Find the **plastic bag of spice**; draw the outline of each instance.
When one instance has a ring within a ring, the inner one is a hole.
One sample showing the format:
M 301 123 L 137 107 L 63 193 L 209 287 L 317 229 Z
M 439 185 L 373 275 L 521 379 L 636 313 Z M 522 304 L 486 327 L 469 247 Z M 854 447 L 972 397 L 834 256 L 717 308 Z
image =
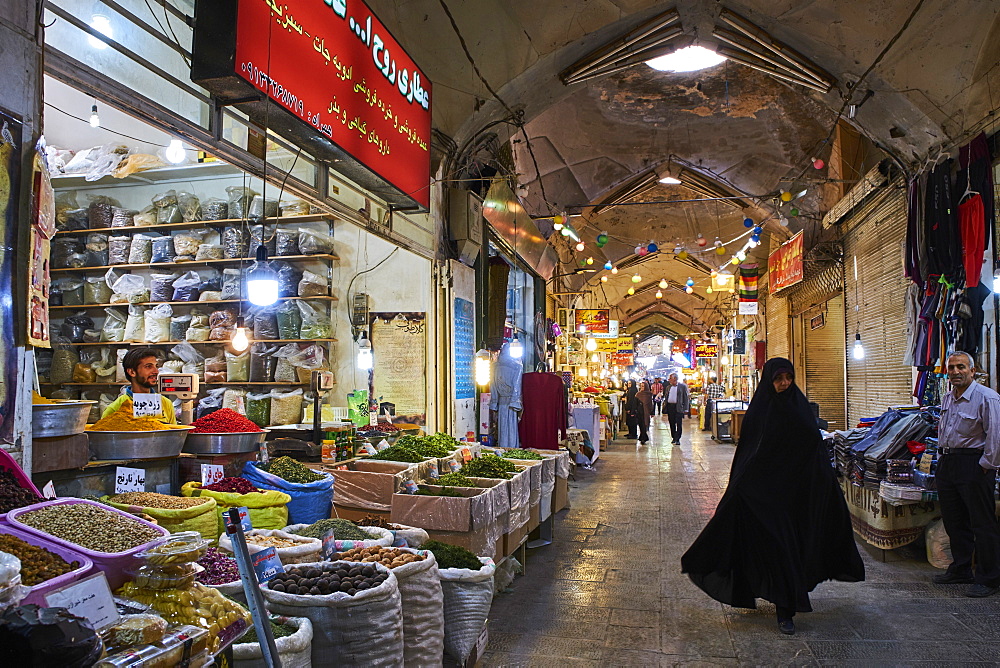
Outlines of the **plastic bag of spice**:
M 183 221 L 188 222 L 198 221 L 202 219 L 202 211 L 200 199 L 193 194 L 183 191 L 177 192 L 177 201 Z
M 178 204 L 176 191 L 170 190 L 167 192 L 154 196 L 151 202 L 156 209 L 158 224 L 166 224 L 184 222 Z
M 108 265 L 108 235 L 99 233 L 91 233 L 86 236 L 86 241 L 85 248 L 87 257 L 86 266 L 104 266 Z
M 182 275 L 178 273 L 164 274 L 154 273 L 150 275 L 150 301 L 157 302 L 164 302 L 173 301 L 174 288 L 172 284 Z
M 192 270 L 185 273 L 173 282 L 173 292 L 171 301 L 197 301 L 201 292 L 202 279 L 198 272 Z
M 291 264 L 281 261 L 271 262 L 271 268 L 277 273 L 279 288 L 279 297 L 284 298 L 298 296 L 298 285 L 301 280 L 303 273 Z
M 84 302 L 89 305 L 109 303 L 113 292 L 102 275 L 98 277 L 86 277 L 84 285 Z
M 307 301 L 298 301 L 297 303 L 302 319 L 300 334 L 300 339 L 327 339 L 332 337 L 332 324 L 330 316 L 322 304 L 314 304 Z
M 71 256 L 85 254 L 85 246 L 78 238 L 62 239 L 58 238 L 51 241 L 50 250 L 51 266 L 56 269 L 71 268 Z
M 100 342 L 100 330 L 96 329 L 87 329 L 84 333 L 84 343 L 96 343 Z
M 304 200 L 298 199 L 280 202 L 280 215 L 283 217 L 288 216 L 309 215 L 311 211 L 311 207 L 309 203 Z
M 176 256 L 173 239 L 170 235 L 157 237 L 152 240 L 152 254 L 151 263 L 162 263 L 173 262 Z
M 81 362 L 76 364 L 73 371 L 73 383 L 92 383 L 96 381 L 96 375 L 90 364 Z
M 208 244 L 204 243 L 199 245 L 195 259 L 199 261 L 220 260 L 224 258 L 224 247 L 219 244 Z
M 127 236 L 111 236 L 108 241 L 109 245 L 108 265 L 124 264 L 128 263 L 130 246 L 132 241 L 131 237 Z
M 277 351 L 277 347 L 270 347 L 264 343 L 255 343 L 251 348 L 250 354 L 249 373 L 249 382 L 273 382 L 276 360 L 272 355 Z
M 246 414 L 248 418 L 260 427 L 267 427 L 270 423 L 270 415 L 271 397 L 270 393 L 248 393 L 246 400 Z
M 226 388 L 217 388 L 208 391 L 206 396 L 199 400 L 196 409 L 196 419 L 199 419 L 216 411 L 223 407 L 223 396 Z
M 293 340 L 300 339 L 300 332 L 302 320 L 300 311 L 295 301 L 287 301 L 275 307 L 279 335 L 277 338 L 284 340 Z
M 228 408 L 242 415 L 246 415 L 246 403 L 247 391 L 243 389 L 233 388 L 227 388 L 223 396 L 223 408 Z
M 251 227 L 248 251 L 248 257 L 256 257 L 257 248 L 262 245 L 266 247 L 270 256 L 274 256 L 276 252 L 275 225 L 255 225 Z
M 101 332 L 101 341 L 108 342 L 121 342 L 124 340 L 127 318 L 119 309 L 111 308 L 105 308 L 106 317 Z
M 203 229 L 191 229 L 176 233 L 173 237 L 175 252 L 178 257 L 187 260 L 193 260 L 208 231 Z
M 250 188 L 239 186 L 231 186 L 226 188 L 228 200 L 228 214 L 231 219 L 242 219 L 247 217 L 249 206 L 253 198 L 257 193 Z
M 141 342 L 145 340 L 145 319 L 144 319 L 146 308 L 140 305 L 133 304 L 128 307 L 128 313 L 125 330 L 123 337 L 123 341 L 132 342 Z
M 305 270 L 297 288 L 298 296 L 302 297 L 325 296 L 329 294 L 329 286 L 326 278 L 313 272 Z
M 132 302 L 136 301 L 133 297 L 145 291 L 145 283 L 143 277 L 135 274 L 125 274 L 117 278 L 110 270 L 105 276 L 105 280 L 109 282 L 111 286 L 113 295 L 111 301 L 116 303 L 121 301 Z M 121 299 L 116 300 L 115 296 L 121 296 Z
M 87 316 L 85 312 L 79 312 L 74 315 L 65 318 L 60 328 L 61 335 L 67 338 L 70 342 L 77 343 L 83 342 L 85 329 L 94 329 L 94 324 L 93 319 Z
M 209 323 L 211 330 L 209 340 L 227 340 L 231 338 L 236 325 L 237 317 L 236 311 L 232 309 L 220 309 L 210 314 Z
M 152 258 L 152 241 L 153 237 L 141 234 L 137 234 L 132 237 L 128 258 L 128 263 L 133 264 L 147 264 L 151 262 Z
M 62 304 L 68 306 L 83 305 L 83 282 L 74 279 L 60 281 L 59 285 L 62 295 Z
M 228 382 L 248 382 L 249 378 L 249 371 L 250 353 L 235 354 L 225 350 L 225 368 Z
M 79 360 L 79 356 L 75 349 L 66 345 L 67 340 L 61 337 L 59 339 L 63 344 L 53 341 L 55 348 L 52 359 L 52 363 L 49 374 L 50 382 L 54 384 L 59 385 L 72 382 L 73 370 Z
M 298 229 L 277 229 L 275 233 L 275 251 L 277 256 L 284 256 L 299 255 L 298 234 Z
M 136 213 L 133 219 L 135 226 L 152 226 L 157 224 L 157 219 L 156 208 L 150 205 Z
M 229 218 L 228 211 L 228 202 L 218 198 L 209 198 L 202 203 L 202 215 L 204 220 L 208 221 L 225 220 Z
M 208 341 L 211 331 L 207 323 L 207 316 L 200 314 L 196 314 L 192 313 L 192 319 L 191 324 L 187 330 L 184 337 L 187 341 L 198 342 Z
M 87 198 L 89 202 L 88 213 L 89 227 L 92 229 L 105 228 L 109 228 L 113 226 L 113 207 L 118 206 L 119 202 L 110 197 L 98 195 L 88 195 Z
M 271 391 L 270 425 L 277 426 L 296 424 L 301 421 L 302 413 L 303 389 L 299 389 L 289 392 L 280 392 L 276 390 Z
M 221 295 L 222 293 L 222 299 L 239 299 L 241 292 L 241 270 L 233 268 L 228 268 L 223 271 Z
M 175 342 L 184 340 L 191 323 L 193 317 L 189 314 L 178 316 L 172 317 L 170 323 L 170 340 Z
M 279 331 L 276 313 L 272 307 L 264 307 L 255 311 L 253 315 L 253 338 L 256 340 L 270 340 L 279 338 Z
M 251 201 L 247 214 L 247 217 L 251 220 L 259 220 L 269 218 L 276 218 L 278 215 L 278 201 L 270 198 L 265 198 L 261 195 L 255 195 Z
M 134 220 L 135 215 L 138 213 L 137 211 L 116 206 L 112 206 L 112 214 L 111 227 L 119 228 L 120 227 L 132 227 L 135 225 Z
M 222 236 L 222 244 L 224 248 L 224 255 L 226 259 L 240 259 L 248 257 L 249 243 L 249 235 L 243 227 L 235 226 L 230 226 L 225 229 Z
M 334 237 L 306 229 L 299 229 L 299 248 L 301 253 L 305 255 L 324 254 L 332 254 L 334 251 Z
M 145 320 L 145 340 L 150 343 L 157 343 L 168 342 L 170 339 L 170 322 L 172 315 L 172 307 L 168 304 L 160 304 L 145 312 L 144 316 Z

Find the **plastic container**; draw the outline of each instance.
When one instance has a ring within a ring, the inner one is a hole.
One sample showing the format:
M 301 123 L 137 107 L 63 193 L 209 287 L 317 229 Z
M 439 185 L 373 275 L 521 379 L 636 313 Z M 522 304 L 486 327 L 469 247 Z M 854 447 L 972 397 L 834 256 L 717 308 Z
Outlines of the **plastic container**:
M 145 560 L 146 564 L 157 567 L 164 567 L 192 563 L 202 558 L 210 545 L 210 541 L 203 538 L 198 531 L 186 531 L 173 534 L 165 541 L 150 547 L 135 555 Z
M 66 547 L 90 559 L 96 569 L 104 572 L 113 591 L 129 580 L 124 571 L 135 563 L 137 554 L 147 549 L 153 541 L 135 547 L 123 552 L 115 553 L 98 552 L 87 549 L 19 522 L 18 516 L 27 512 L 54 505 L 89 504 L 106 511 L 116 513 L 155 530 L 165 536 L 169 534 L 168 530 L 101 503 L 75 498 L 63 498 L 32 505 L 10 511 L 7 516 L 7 522 L 18 529 L 57 545 Z
M 21 604 L 36 604 L 42 607 L 47 607 L 44 597 L 46 593 L 77 581 L 90 573 L 94 566 L 93 561 L 78 551 L 53 542 L 8 524 L 0 524 L 0 533 L 11 535 L 33 545 L 43 548 L 59 556 L 69 563 L 76 561 L 80 563 L 79 568 L 31 587 L 31 591 Z
M 20 486 L 34 493 L 40 501 L 44 498 L 42 494 L 11 456 L 4 451 L 0 449 L 0 467 L 9 470 L 14 476 Z M 0 523 L 4 522 L 7 515 L 8 514 L 4 513 L 0 515 Z
M 197 575 L 205 569 L 196 563 L 189 563 L 163 567 L 150 565 L 127 568 L 126 572 L 137 585 L 149 589 L 184 589 L 190 587 L 195 580 Z

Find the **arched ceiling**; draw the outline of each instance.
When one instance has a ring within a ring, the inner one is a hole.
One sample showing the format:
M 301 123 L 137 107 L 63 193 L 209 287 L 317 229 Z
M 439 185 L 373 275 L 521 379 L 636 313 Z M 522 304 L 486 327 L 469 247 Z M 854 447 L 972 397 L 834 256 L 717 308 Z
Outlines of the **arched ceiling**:
M 557 235 L 554 241 L 563 263 L 560 274 L 572 274 L 586 256 L 594 256 L 596 269 L 607 260 L 624 265 L 635 261 L 634 245 L 653 239 L 665 249 L 680 243 L 691 249 L 696 234 L 727 241 L 745 233 L 742 210 L 729 204 L 697 202 L 616 206 L 596 214 L 589 207 L 632 179 L 673 161 L 746 195 L 753 206 L 748 213 L 765 227 L 762 244 L 750 257 L 762 262 L 770 245 L 803 228 L 815 237 L 818 219 L 832 202 L 816 184 L 829 173 L 810 169 L 810 157 L 829 158 L 834 127 L 839 116 L 895 160 L 911 169 L 942 146 L 951 150 L 987 125 L 1000 101 L 1000 3 L 977 0 L 883 0 L 875 4 L 853 0 L 677 0 L 674 4 L 645 0 L 476 0 L 373 0 L 369 2 L 432 80 L 434 127 L 454 141 L 453 153 L 439 162 L 449 170 L 461 170 L 469 158 L 460 150 L 495 132 L 492 151 L 508 142 L 524 208 L 536 217 L 567 211 L 586 214 L 572 220 L 589 247 L 577 254 Z M 721 45 L 713 35 L 724 9 L 735 12 L 836 80 L 826 93 L 778 79 L 731 61 L 697 73 L 660 73 L 644 65 L 566 86 L 558 75 L 592 52 L 670 8 L 676 8 L 682 33 L 677 44 L 696 42 L 714 48 Z M 731 303 L 729 293 L 705 295 L 708 272 L 729 258 L 696 252 L 689 262 L 655 256 L 639 263 L 642 284 L 661 279 L 681 286 L 690 275 L 696 282 L 695 296 L 673 289 L 660 301 L 647 291 L 628 297 L 629 270 L 600 283 L 601 272 L 579 273 L 558 279 L 558 290 L 590 292 L 590 299 L 616 306 L 631 325 L 686 329 L 694 323 L 710 326 Z M 791 186 L 810 190 L 797 204 L 803 213 L 786 228 L 779 226 L 769 196 Z M 703 198 L 704 194 L 685 186 L 656 186 L 631 199 L 630 203 Z M 600 251 L 591 242 L 605 230 L 612 241 Z M 644 312 L 659 301 L 671 303 L 665 314 Z M 850 103 L 861 105 L 848 121 L 846 111 Z M 549 221 L 538 222 L 543 234 L 552 232 Z

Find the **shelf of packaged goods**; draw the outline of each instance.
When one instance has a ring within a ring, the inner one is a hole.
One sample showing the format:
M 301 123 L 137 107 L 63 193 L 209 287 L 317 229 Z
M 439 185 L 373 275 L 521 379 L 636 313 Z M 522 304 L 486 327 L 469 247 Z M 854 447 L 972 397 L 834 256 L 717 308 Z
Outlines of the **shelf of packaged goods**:
M 311 383 L 287 382 L 250 382 L 232 381 L 230 382 L 211 382 L 213 383 L 200 382 L 199 386 L 295 386 L 300 387 L 309 386 Z M 121 386 L 125 384 L 122 380 L 121 382 L 91 383 L 77 383 L 73 382 L 63 383 L 42 382 L 38 385 L 45 386 L 86 387 L 98 387 Z
M 227 345 L 232 342 L 229 340 L 211 340 L 207 341 L 178 341 L 156 342 L 119 342 L 105 341 L 101 342 L 59 343 L 54 344 L 54 348 L 61 345 L 78 346 L 140 346 L 147 347 L 170 346 L 178 345 L 182 343 L 189 343 L 193 345 L 218 344 Z M 305 339 L 285 340 L 263 339 L 251 339 L 249 343 L 317 343 L 338 342 L 338 339 L 332 338 L 325 338 L 321 339 Z
M 52 269 L 50 273 L 85 272 L 104 271 L 110 269 L 128 269 L 181 268 L 187 266 L 215 266 L 238 265 L 255 262 L 255 258 L 237 258 L 231 259 L 174 262 L 138 264 L 122 264 L 88 267 Z M 285 261 L 339 261 L 339 256 L 328 254 L 316 254 L 311 255 L 275 256 L 269 258 L 272 262 L 280 260 Z
M 163 305 L 161 304 L 174 305 L 195 306 L 209 304 L 233 304 L 248 300 L 231 299 L 226 300 L 184 301 L 148 302 L 124 302 L 100 304 L 68 305 L 49 306 L 49 310 L 60 309 L 73 309 L 77 310 L 98 309 L 109 307 L 127 307 L 131 305 L 150 306 Z M 297 300 L 306 301 L 316 300 L 321 301 L 339 301 L 339 297 L 323 295 L 325 296 L 295 297 L 290 297 L 280 298 L 276 301 L 280 302 Z
M 164 230 L 168 231 L 190 229 L 201 227 L 224 227 L 247 224 L 247 225 L 274 224 L 282 225 L 328 221 L 334 219 L 328 213 L 314 214 L 263 219 L 257 220 L 233 219 L 205 220 L 175 223 L 167 223 L 145 226 L 129 226 L 94 228 L 75 230 L 60 230 L 56 232 L 56 236 L 82 235 L 92 233 L 106 233 L 110 234 L 139 233 L 146 231 Z

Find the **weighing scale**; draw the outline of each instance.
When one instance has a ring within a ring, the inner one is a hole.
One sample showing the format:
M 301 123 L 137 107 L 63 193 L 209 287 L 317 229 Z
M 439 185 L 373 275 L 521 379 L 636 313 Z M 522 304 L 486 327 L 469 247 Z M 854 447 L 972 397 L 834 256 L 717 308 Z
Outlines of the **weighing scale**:
M 198 374 L 180 373 L 160 373 L 158 377 L 159 393 L 167 396 L 172 400 L 176 398 L 181 400 L 181 410 L 178 416 L 178 423 L 188 425 L 194 420 L 194 401 L 197 397 L 199 392 L 199 378 Z

